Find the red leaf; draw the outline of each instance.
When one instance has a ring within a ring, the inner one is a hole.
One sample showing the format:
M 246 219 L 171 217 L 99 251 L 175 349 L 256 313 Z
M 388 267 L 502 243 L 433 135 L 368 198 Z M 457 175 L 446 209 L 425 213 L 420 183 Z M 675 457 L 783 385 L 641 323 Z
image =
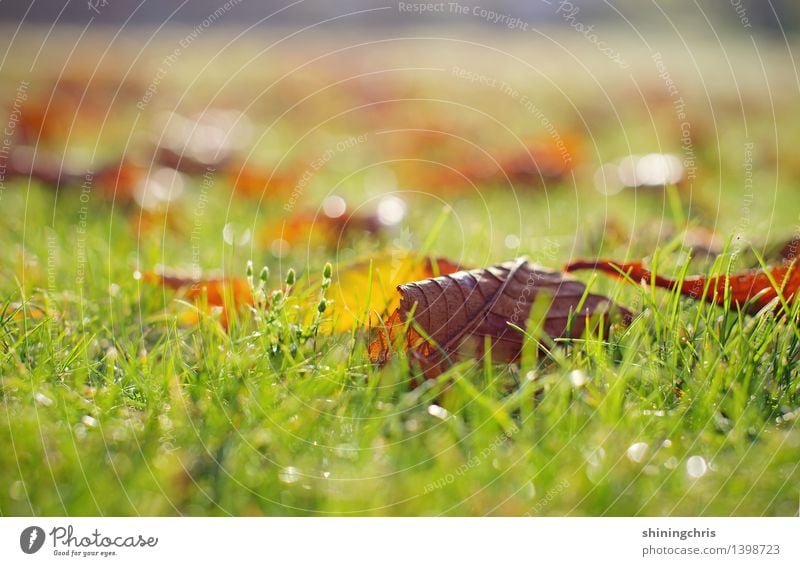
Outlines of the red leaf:
M 748 313 L 756 313 L 775 299 L 780 288 L 786 301 L 793 301 L 800 283 L 800 270 L 795 268 L 795 262 L 772 267 L 768 273 L 762 270 L 753 270 L 731 276 L 726 275 L 710 277 L 701 276 L 689 277 L 680 282 L 653 274 L 644 267 L 642 262 L 621 263 L 609 260 L 577 261 L 566 266 L 565 270 L 569 272 L 590 269 L 596 269 L 619 277 L 621 272 L 625 273 L 633 280 L 653 284 L 658 287 L 673 290 L 678 289 L 680 293 L 697 300 L 723 304 L 725 297 L 725 289 L 729 285 L 732 304 L 740 308 L 746 308 Z M 770 277 L 775 281 L 777 287 L 772 284 Z

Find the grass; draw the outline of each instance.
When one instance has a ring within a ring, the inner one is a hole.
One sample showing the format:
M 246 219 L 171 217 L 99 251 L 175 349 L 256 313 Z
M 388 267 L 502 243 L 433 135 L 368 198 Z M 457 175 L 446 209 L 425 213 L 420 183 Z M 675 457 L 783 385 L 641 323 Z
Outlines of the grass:
M 463 199 L 444 194 L 406 195 L 411 206 L 404 234 L 358 239 L 334 250 L 323 245 L 302 243 L 281 259 L 254 236 L 250 243 L 231 246 L 220 237 L 229 222 L 237 234 L 283 218 L 279 204 L 232 200 L 223 178 L 218 179 L 194 236 L 159 228 L 134 238 L 125 211 L 94 199 L 85 218 L 76 193 L 18 181 L 5 186 L 0 232 L 5 252 L 0 259 L 0 446 L 0 511 L 4 515 L 431 515 L 797 515 L 800 502 L 800 404 L 798 304 L 789 317 L 747 316 L 731 308 L 699 304 L 672 293 L 587 275 L 593 292 L 604 292 L 638 313 L 630 327 L 552 347 L 547 357 L 526 356 L 513 366 L 468 360 L 414 389 L 415 369 L 400 355 L 382 369 L 368 363 L 366 331 L 331 333 L 336 301 L 325 312 L 318 332 L 299 337 L 317 313 L 320 288 L 288 297 L 283 307 L 269 313 L 243 311 L 225 332 L 212 315 L 202 314 L 198 324 L 182 325 L 173 294 L 133 278 L 134 271 L 162 264 L 185 267 L 197 257 L 201 266 L 243 276 L 247 260 L 270 267 L 270 287 L 277 287 L 292 266 L 302 283 L 318 279 L 327 261 L 338 265 L 400 246 L 421 247 L 470 265 L 485 265 L 525 254 L 554 269 L 577 256 L 650 257 L 661 272 L 673 274 L 740 269 L 744 260 L 725 253 L 714 263 L 689 260 L 681 243 L 685 228 L 712 220 L 719 233 L 733 234 L 740 219 L 741 196 L 717 198 L 739 188 L 740 149 L 730 128 L 723 154 L 706 158 L 718 176 L 697 181 L 697 195 L 671 200 L 665 193 L 626 191 L 610 198 L 591 190 L 591 172 L 579 172 L 577 183 L 549 186 L 546 192 L 487 187 Z M 796 183 L 784 176 L 772 196 L 756 201 L 747 216 L 753 234 L 792 231 L 797 206 Z M 348 197 L 360 203 L 374 196 L 357 170 L 375 149 L 368 144 L 341 157 L 351 176 L 327 167 L 305 198 L 312 204 L 343 179 Z M 632 139 L 646 139 L 650 126 L 631 110 L 623 141 L 613 128 L 599 128 L 594 143 L 612 154 Z M 189 181 L 186 210 L 194 211 L 201 180 Z M 443 217 L 440 200 L 451 201 L 453 214 Z M 506 247 L 508 233 L 519 235 L 520 246 Z M 428 231 L 439 218 L 443 225 L 434 239 Z M 482 101 L 488 94 L 473 90 L 464 95 Z M 777 108 L 796 123 L 792 107 Z

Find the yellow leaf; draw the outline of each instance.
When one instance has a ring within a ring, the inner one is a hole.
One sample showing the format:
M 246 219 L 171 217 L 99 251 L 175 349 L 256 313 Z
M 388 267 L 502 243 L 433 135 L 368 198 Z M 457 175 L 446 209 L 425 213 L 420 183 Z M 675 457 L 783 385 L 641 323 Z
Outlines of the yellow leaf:
M 328 297 L 333 299 L 333 317 L 335 330 L 342 331 L 350 330 L 355 326 L 374 326 L 380 323 L 381 318 L 399 306 L 400 297 L 396 289 L 400 284 L 452 273 L 463 269 L 459 264 L 440 258 L 420 257 L 412 252 L 389 252 L 356 262 L 338 270 L 335 274 Z

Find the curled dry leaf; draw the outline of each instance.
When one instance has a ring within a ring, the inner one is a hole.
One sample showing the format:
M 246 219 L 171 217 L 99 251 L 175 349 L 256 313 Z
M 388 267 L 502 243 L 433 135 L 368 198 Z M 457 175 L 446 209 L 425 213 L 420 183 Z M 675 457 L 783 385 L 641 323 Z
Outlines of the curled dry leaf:
M 540 300 L 549 305 L 541 323 L 543 332 L 552 338 L 580 338 L 593 318 L 598 314 L 606 327 L 610 319 L 617 316 L 629 320 L 631 315 L 628 311 L 614 304 L 605 296 L 589 293 L 581 282 L 531 264 L 525 258 L 485 268 L 459 272 L 399 286 L 400 304 L 369 346 L 370 357 L 374 362 L 383 363 L 388 359 L 393 345 L 403 345 L 420 365 L 427 377 L 433 377 L 442 372 L 452 360 L 483 357 L 486 341 L 490 340 L 492 360 L 510 362 L 520 358 L 524 336 L 515 326 L 525 329 L 534 303 Z M 408 320 L 413 315 L 413 324 Z
M 652 284 L 658 287 L 678 291 L 682 294 L 697 300 L 722 304 L 725 300 L 725 292 L 728 285 L 732 304 L 752 314 L 756 313 L 776 299 L 780 290 L 784 299 L 789 302 L 793 301 L 800 283 L 800 269 L 796 269 L 796 261 L 772 267 L 767 273 L 763 270 L 753 270 L 730 276 L 725 275 L 710 277 L 700 276 L 684 278 L 683 282 L 652 274 L 641 262 L 624 263 L 607 260 L 573 262 L 565 267 L 567 272 L 589 269 L 594 269 L 619 276 L 624 273 L 634 280 Z

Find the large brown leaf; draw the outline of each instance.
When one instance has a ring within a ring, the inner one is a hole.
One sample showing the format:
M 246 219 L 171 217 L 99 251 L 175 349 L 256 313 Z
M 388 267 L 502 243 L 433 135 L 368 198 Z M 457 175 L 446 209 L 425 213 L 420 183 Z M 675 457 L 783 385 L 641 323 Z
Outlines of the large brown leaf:
M 471 357 L 482 358 L 487 338 L 491 344 L 493 361 L 510 362 L 520 358 L 524 336 L 515 326 L 525 329 L 534 302 L 548 306 L 542 325 L 542 331 L 552 338 L 578 338 L 582 336 L 592 315 L 608 314 L 630 319 L 630 312 L 612 303 L 606 296 L 586 293 L 586 287 L 581 282 L 531 264 L 524 259 L 504 263 L 487 268 L 464 271 L 397 286 L 402 300 L 368 349 L 373 362 L 382 363 L 387 360 L 394 345 L 402 344 L 420 364 L 427 377 L 436 376 L 454 360 Z M 603 316 L 603 322 L 606 326 L 610 316 Z M 413 313 L 413 324 L 409 324 L 409 316 Z

